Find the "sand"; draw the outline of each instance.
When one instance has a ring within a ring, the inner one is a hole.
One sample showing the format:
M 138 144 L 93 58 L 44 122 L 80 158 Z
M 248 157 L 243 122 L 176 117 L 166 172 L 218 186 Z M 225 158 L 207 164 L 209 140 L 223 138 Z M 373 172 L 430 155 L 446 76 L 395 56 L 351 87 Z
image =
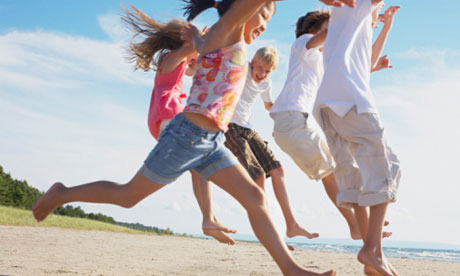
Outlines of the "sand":
M 132 234 L 52 228 L 4 226 L 0 226 L 0 276 L 57 275 L 148 275 L 152 276 L 173 275 L 185 275 L 216 276 L 225 275 L 240 276 L 281 275 L 280 271 L 263 247 L 257 243 L 238 242 L 235 246 L 220 245 L 217 241 L 181 237 Z M 342 276 L 362 275 L 362 267 L 356 260 L 354 255 L 322 252 L 306 250 L 297 250 L 292 254 L 298 263 L 307 268 L 318 272 L 334 267 Z M 431 276 L 435 275 L 450 276 L 460 275 L 460 263 L 452 263 L 403 259 L 391 259 L 392 262 L 403 276 Z

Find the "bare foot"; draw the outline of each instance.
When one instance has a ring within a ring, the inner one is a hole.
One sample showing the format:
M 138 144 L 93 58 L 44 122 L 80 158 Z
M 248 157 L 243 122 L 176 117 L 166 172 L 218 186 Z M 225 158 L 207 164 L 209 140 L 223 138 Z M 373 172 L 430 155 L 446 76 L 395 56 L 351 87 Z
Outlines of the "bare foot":
M 52 185 L 46 193 L 37 201 L 32 210 L 34 216 L 38 223 L 39 222 L 43 221 L 50 213 L 60 205 L 57 200 L 59 198 L 59 194 L 62 190 L 66 188 L 63 184 L 58 182 Z
M 371 266 L 365 265 L 364 268 L 364 274 L 368 276 L 381 276 L 381 274 L 379 273 L 373 268 Z
M 202 227 L 203 231 L 210 231 L 215 230 L 222 231 L 226 233 L 230 233 L 232 234 L 237 233 L 237 231 L 228 227 L 221 223 L 214 217 L 213 220 L 204 220 L 202 224 Z
M 365 248 L 363 247 L 358 254 L 358 261 L 365 265 L 365 270 L 366 272 L 366 267 L 367 265 L 367 270 L 369 273 L 373 269 L 375 270 L 374 271 L 378 273 L 373 275 L 392 276 L 396 276 L 391 273 L 386 264 L 383 254 L 374 249 Z
M 209 229 L 207 230 L 203 230 L 203 233 L 208 236 L 210 236 L 214 238 L 218 241 L 222 243 L 230 245 L 234 245 L 235 243 L 235 242 L 232 238 L 222 231 L 221 230 Z
M 387 266 L 394 276 L 398 276 L 399 275 L 397 271 L 385 257 L 384 259 Z
M 291 251 L 295 251 L 295 248 L 292 246 L 286 243 L 287 248 Z
M 380 276 L 383 275 L 379 273 L 372 267 L 365 265 L 364 268 L 364 274 L 368 276 Z M 398 276 L 398 274 L 395 268 L 391 265 L 386 258 L 384 258 L 386 267 L 389 269 L 394 276 Z
M 205 235 L 210 236 L 222 243 L 233 245 L 235 244 L 235 241 L 229 236 L 225 233 L 229 233 L 233 234 L 237 232 L 236 230 L 228 228 L 228 227 L 222 224 L 214 218 L 214 220 L 212 221 L 204 221 L 202 226 L 203 232 Z
M 295 223 L 287 227 L 286 234 L 287 237 L 291 238 L 297 236 L 303 236 L 309 239 L 318 238 L 320 234 L 316 233 L 311 233 L 306 230 L 298 225 L 299 224 Z
M 392 236 L 392 232 L 383 232 L 382 235 L 383 238 L 387 238 Z

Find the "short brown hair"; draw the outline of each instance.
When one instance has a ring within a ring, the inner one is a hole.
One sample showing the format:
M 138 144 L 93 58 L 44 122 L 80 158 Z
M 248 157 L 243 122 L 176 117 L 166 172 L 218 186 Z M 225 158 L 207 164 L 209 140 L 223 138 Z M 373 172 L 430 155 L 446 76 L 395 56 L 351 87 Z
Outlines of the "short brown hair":
M 315 33 L 319 31 L 324 22 L 328 21 L 330 17 L 330 10 L 316 10 L 318 11 L 309 12 L 305 15 L 299 18 L 296 24 L 296 38 L 297 38 L 304 34 L 309 33 Z

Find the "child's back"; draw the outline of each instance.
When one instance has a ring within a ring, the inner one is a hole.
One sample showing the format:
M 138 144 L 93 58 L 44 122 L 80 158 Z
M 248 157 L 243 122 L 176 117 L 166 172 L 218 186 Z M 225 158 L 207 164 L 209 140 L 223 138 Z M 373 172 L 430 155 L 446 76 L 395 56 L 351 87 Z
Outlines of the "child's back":
M 372 41 L 372 17 L 371 13 L 374 6 L 371 0 L 356 0 L 356 8 L 352 9 L 347 7 L 333 9 L 328 29 L 328 34 L 323 49 L 325 71 L 322 83 L 319 89 L 316 102 L 318 107 L 324 104 L 328 106 L 339 115 L 343 116 L 356 104 L 359 113 L 367 112 L 372 113 L 377 113 L 369 85 L 371 69 Z M 314 117 L 319 118 L 316 111 Z

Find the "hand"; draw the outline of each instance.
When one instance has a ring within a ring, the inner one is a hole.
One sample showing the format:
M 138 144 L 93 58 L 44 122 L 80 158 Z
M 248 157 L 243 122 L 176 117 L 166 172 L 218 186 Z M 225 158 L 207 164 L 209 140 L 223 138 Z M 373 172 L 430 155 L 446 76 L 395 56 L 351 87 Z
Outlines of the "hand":
M 390 6 L 385 12 L 385 13 L 379 16 L 379 21 L 383 22 L 384 24 L 384 26 L 392 26 L 393 22 L 394 16 L 396 13 L 401 7 L 399 6 Z
M 201 31 L 195 26 L 191 24 L 187 24 L 181 31 L 181 37 L 180 37 L 184 42 L 185 45 L 189 45 L 193 42 L 193 38 L 196 36 L 201 36 Z
M 373 69 L 372 71 L 375 72 L 375 71 L 379 71 L 383 69 L 389 69 L 393 68 L 390 64 L 390 60 L 388 59 L 388 55 L 386 55 L 381 57 L 380 57 L 376 65 Z
M 319 0 L 322 2 L 327 5 L 338 7 L 344 7 L 342 6 L 346 5 L 353 8 L 355 7 L 355 0 Z

